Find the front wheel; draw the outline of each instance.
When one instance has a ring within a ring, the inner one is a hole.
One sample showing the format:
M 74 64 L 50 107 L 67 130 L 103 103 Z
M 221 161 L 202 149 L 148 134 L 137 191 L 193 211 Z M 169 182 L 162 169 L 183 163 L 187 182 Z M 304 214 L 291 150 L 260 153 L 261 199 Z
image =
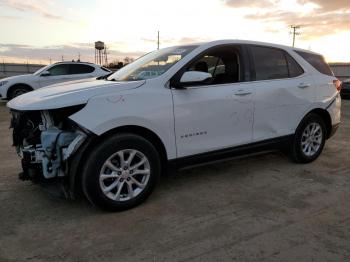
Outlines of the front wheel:
M 308 114 L 302 121 L 298 127 L 295 134 L 292 145 L 291 154 L 294 161 L 300 163 L 308 163 L 314 161 L 321 153 L 323 149 L 325 143 L 326 137 L 326 129 L 324 121 L 319 115 L 315 114 Z
M 21 95 L 26 93 L 30 91 L 31 91 L 28 87 L 19 85 L 20 86 L 13 87 L 11 91 L 10 91 L 8 95 L 8 99 L 10 100 Z
M 131 134 L 120 134 L 108 138 L 96 147 L 88 158 L 86 167 L 82 177 L 82 187 L 85 194 L 89 201 L 96 206 L 111 211 L 119 211 L 129 209 L 143 202 L 151 193 L 155 186 L 160 174 L 160 158 L 155 148 L 150 142 L 139 136 Z

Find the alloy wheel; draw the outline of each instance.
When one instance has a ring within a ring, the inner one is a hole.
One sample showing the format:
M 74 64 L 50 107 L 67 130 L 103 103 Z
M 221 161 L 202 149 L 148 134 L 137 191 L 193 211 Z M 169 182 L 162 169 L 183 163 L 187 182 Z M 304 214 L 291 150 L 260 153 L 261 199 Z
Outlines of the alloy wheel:
M 306 156 L 311 157 L 315 155 L 318 151 L 322 145 L 323 133 L 321 125 L 318 123 L 315 122 L 308 124 L 304 130 L 301 137 L 301 145 L 302 151 Z
M 133 149 L 124 149 L 115 153 L 106 160 L 103 165 L 100 172 L 99 179 L 100 187 L 104 195 L 115 201 L 127 201 L 133 199 L 141 193 L 148 184 L 150 177 L 150 164 L 148 158 L 140 151 Z

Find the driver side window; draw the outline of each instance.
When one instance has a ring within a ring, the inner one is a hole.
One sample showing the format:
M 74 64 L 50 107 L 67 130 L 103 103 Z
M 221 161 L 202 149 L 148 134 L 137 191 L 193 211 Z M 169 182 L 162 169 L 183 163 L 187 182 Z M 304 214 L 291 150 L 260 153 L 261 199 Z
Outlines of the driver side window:
M 231 83 L 235 83 L 240 82 L 241 65 L 239 57 L 239 52 L 237 47 L 229 46 L 223 46 L 209 51 L 201 56 L 201 57 L 190 64 L 186 71 L 197 71 L 209 73 L 212 75 L 212 79 L 209 85 L 226 84 Z
M 69 65 L 67 64 L 62 64 L 54 66 L 48 70 L 50 72 L 50 76 L 51 76 L 68 75 L 69 73 Z

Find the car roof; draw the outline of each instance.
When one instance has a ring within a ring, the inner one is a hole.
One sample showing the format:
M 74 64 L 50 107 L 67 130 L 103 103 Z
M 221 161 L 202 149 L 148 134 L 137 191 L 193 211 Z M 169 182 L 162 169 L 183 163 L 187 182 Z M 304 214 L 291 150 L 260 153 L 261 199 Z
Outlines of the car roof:
M 306 52 L 311 54 L 320 55 L 320 54 L 309 50 L 283 45 L 272 43 L 256 41 L 247 40 L 229 39 L 225 39 L 223 40 L 218 40 L 206 42 L 203 42 L 188 44 L 187 45 L 196 45 L 208 47 L 212 47 L 217 45 L 232 44 L 246 44 L 263 46 L 272 47 L 278 48 L 290 51 L 297 51 Z M 185 45 L 181 45 L 184 46 L 186 46 Z
M 100 67 L 99 65 L 89 62 L 85 62 L 77 61 L 78 62 L 72 61 L 64 61 L 60 62 L 56 62 L 52 64 L 85 64 L 93 66 Z

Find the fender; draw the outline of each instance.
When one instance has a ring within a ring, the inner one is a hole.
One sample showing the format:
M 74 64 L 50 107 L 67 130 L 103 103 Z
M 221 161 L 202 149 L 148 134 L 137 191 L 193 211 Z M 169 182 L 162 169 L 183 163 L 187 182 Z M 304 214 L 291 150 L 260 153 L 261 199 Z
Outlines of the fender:
M 97 96 L 90 99 L 84 108 L 70 117 L 74 122 L 98 136 L 100 136 L 109 131 L 124 126 L 138 126 L 149 130 L 157 135 L 162 142 L 166 150 L 168 159 L 176 158 L 176 149 L 173 108 L 171 106 L 173 102 L 170 90 L 165 88 L 160 90 L 158 88 L 155 90 L 147 84 L 143 86 L 135 89 L 121 91 L 116 94 L 107 96 L 108 95 Z

